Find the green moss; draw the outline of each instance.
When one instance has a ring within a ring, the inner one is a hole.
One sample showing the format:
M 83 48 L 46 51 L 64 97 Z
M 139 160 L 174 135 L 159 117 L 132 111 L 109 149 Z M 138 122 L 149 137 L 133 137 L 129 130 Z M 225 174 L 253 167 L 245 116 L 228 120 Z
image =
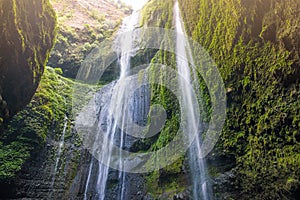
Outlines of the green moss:
M 156 151 L 164 147 L 172 141 L 178 132 L 180 124 L 180 108 L 178 100 L 174 94 L 167 88 L 163 86 L 163 83 L 171 81 L 177 84 L 177 76 L 171 76 L 156 66 L 150 64 L 149 75 L 149 79 L 161 80 L 162 84 L 155 84 L 151 85 L 151 107 L 154 105 L 159 105 L 163 106 L 167 113 L 167 118 L 166 123 L 161 131 L 154 137 L 144 140 L 139 141 L 136 145 L 135 148 L 145 151 Z M 187 189 L 187 184 L 186 180 L 187 178 L 183 173 L 184 157 L 181 157 L 172 164 L 160 170 L 155 171 L 146 175 L 146 182 L 147 190 L 155 199 L 165 199 L 172 198 L 176 194 L 182 192 Z M 165 28 L 173 28 L 173 13 L 174 1 L 166 1 L 152 0 L 143 8 L 142 12 L 141 25 L 152 27 L 150 26 Z M 151 53 L 152 58 L 151 63 L 162 64 L 176 69 L 176 58 L 174 53 L 160 50 Z M 174 47 L 174 41 L 170 38 L 166 37 L 162 44 L 167 46 Z M 149 119 L 149 123 L 155 123 L 155 116 L 151 116 Z M 141 73 L 138 77 L 142 77 Z M 147 164 L 151 165 L 151 161 Z
M 25 50 L 25 39 L 22 33 L 22 29 L 20 28 L 19 21 L 19 17 L 17 13 L 18 13 L 17 8 L 17 4 L 16 2 L 18 1 L 14 0 L 12 2 L 13 7 L 14 23 L 16 27 L 18 33 L 21 40 L 22 51 L 24 52 Z
M 6 145 L 1 142 L 0 143 L 0 180 L 4 178 L 10 178 L 14 177 L 16 173 L 20 170 L 22 165 L 26 160 L 29 156 L 29 151 L 32 149 L 24 143 L 20 141 L 15 141 L 11 143 L 7 145 Z
M 172 26 L 173 12 L 173 5 L 174 5 L 172 1 L 162 1 L 152 0 L 142 9 L 141 18 L 141 26 L 156 27 L 167 28 L 171 28 Z
M 297 9 L 300 5 L 296 0 L 290 0 L 283 2 L 272 0 L 261 1 L 257 0 L 251 1 L 232 0 L 228 1 L 210 0 L 180 0 L 180 5 L 183 15 L 186 28 L 190 37 L 201 44 L 210 54 L 216 63 L 223 78 L 227 89 L 228 105 L 228 114 L 223 132 L 215 150 L 236 156 L 236 181 L 242 189 L 239 195 L 246 199 L 290 198 L 292 192 L 299 187 L 299 158 L 300 138 L 299 131 L 300 119 L 299 115 L 300 103 L 299 83 L 300 67 L 299 52 L 300 46 L 297 38 L 299 34 L 298 26 L 300 17 Z M 166 125 L 157 137 L 142 141 L 136 146 L 146 146 L 152 151 L 162 148 L 173 138 L 178 129 L 179 115 L 176 99 L 166 88 L 158 85 L 151 85 L 151 103 L 163 105 L 168 114 Z M 164 2 L 152 0 L 142 11 L 141 24 L 147 26 L 157 26 L 165 28 L 172 28 L 173 1 L 164 1 Z M 150 174 L 147 180 L 149 191 L 158 199 L 164 191 L 172 188 L 172 176 L 164 176 L 168 171 L 160 170 Z M 211 98 L 202 77 L 198 74 L 203 110 L 203 121 L 209 121 Z M 158 51 L 151 62 L 175 66 L 174 55 L 163 51 Z M 151 68 L 150 78 L 166 79 L 159 70 Z M 216 176 L 220 173 L 215 167 L 208 171 L 212 176 Z M 178 171 L 182 167 L 182 163 L 174 166 Z M 160 182 L 161 177 L 165 178 L 166 182 Z M 169 46 L 173 41 L 166 40 Z M 202 60 L 195 55 L 195 60 Z M 209 70 L 205 73 L 210 74 Z
M 184 20 L 190 36 L 208 50 L 210 54 L 216 62 L 221 73 L 228 91 L 228 111 L 226 123 L 218 145 L 221 151 L 236 155 L 237 161 L 237 181 L 242 189 L 240 195 L 245 199 L 280 199 L 289 198 L 292 191 L 299 186 L 299 157 L 300 153 L 299 128 L 299 92 L 299 43 L 295 39 L 298 32 L 294 27 L 299 25 L 300 13 L 296 11 L 299 6 L 299 1 L 291 0 L 278 2 L 273 0 L 257 1 L 249 1 L 233 0 L 229 1 L 207 0 L 179 0 L 184 16 Z M 293 180 L 290 184 L 289 180 Z
M 59 74 L 60 75 L 64 74 L 63 73 L 62 69 L 60 68 L 54 68 L 55 73 Z
M 10 117 L 26 106 L 29 102 L 37 88 L 44 70 L 45 63 L 46 63 L 53 44 L 56 31 L 56 19 L 55 14 L 48 0 L 40 1 L 0 1 L 1 29 L 1 53 L 3 60 L 1 60 L 0 68 L 3 73 L 1 77 L 1 87 L 8 91 L 1 90 L 1 96 L 5 96 L 5 104 L 9 105 L 4 109 L 9 109 Z M 9 121 L 8 116 L 4 116 L 6 121 L 4 131 L 1 127 L 0 146 L 0 180 L 4 179 L 13 178 L 34 151 L 37 151 L 44 143 L 47 132 L 51 129 L 46 124 L 46 120 L 51 120 L 45 116 L 57 114 L 54 108 L 51 112 L 46 105 L 39 104 L 34 100 L 25 109 Z
M 174 194 L 177 194 L 186 190 L 187 181 L 186 183 L 186 181 L 187 177 L 183 174 L 182 174 L 183 158 L 182 159 L 178 159 L 176 162 L 161 170 L 157 171 L 155 171 L 146 177 L 147 191 L 152 194 L 152 196 L 156 199 L 168 199 L 173 198 Z
M 64 119 L 66 114 L 71 113 L 71 98 L 73 82 L 57 74 L 53 68 L 46 68 L 38 89 L 30 104 L 22 111 L 20 112 L 12 119 L 4 133 L 0 138 L 0 167 L 1 171 L 0 178 L 5 179 L 12 177 L 19 171 L 24 163 L 29 159 L 31 154 L 40 150 L 44 145 L 47 135 L 55 130 L 60 133 L 62 129 Z

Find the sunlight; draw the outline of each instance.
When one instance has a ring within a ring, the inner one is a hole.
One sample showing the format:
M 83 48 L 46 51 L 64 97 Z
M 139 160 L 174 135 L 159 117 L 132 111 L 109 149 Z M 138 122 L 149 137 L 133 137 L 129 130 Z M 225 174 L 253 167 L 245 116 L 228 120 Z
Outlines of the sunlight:
M 131 7 L 135 10 L 138 10 L 142 8 L 148 1 L 149 0 L 120 0 L 123 2 L 131 6 L 133 6 Z

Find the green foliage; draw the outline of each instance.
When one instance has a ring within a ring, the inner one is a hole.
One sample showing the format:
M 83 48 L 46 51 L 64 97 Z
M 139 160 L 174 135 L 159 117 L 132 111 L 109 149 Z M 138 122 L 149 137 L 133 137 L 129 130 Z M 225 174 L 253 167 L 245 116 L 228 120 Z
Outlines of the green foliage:
M 1 33 L 1 48 L 0 53 L 2 57 L 0 66 L 1 70 L 1 95 L 6 97 L 5 101 L 1 99 L 1 103 L 2 109 L 8 106 L 11 116 L 27 105 L 39 84 L 42 75 L 52 47 L 56 33 L 56 17 L 53 9 L 48 0 L 38 1 L 0 1 L 0 13 L 1 21 L 0 25 Z M 16 173 L 20 170 L 24 162 L 29 158 L 30 154 L 34 148 L 42 144 L 44 137 L 43 133 L 39 130 L 43 127 L 39 127 L 43 119 L 34 119 L 29 115 L 35 113 L 30 110 L 30 104 L 23 112 L 13 117 L 12 122 L 7 124 L 4 131 L 1 127 L 0 146 L 0 180 L 14 177 Z M 3 116 L 8 122 L 8 114 Z M 4 119 L 0 118 L 0 125 Z M 5 113 L 1 110 L 1 116 Z M 4 88 L 9 91 L 3 91 Z M 9 57 L 5 58 L 6 54 Z
M 41 81 L 38 89 L 30 104 L 23 110 L 13 117 L 4 133 L 0 138 L 0 178 L 3 179 L 14 177 L 16 173 L 20 170 L 22 166 L 34 153 L 39 151 L 43 146 L 49 132 L 55 130 L 59 133 L 62 129 L 63 123 L 66 113 L 70 113 L 71 109 L 71 95 L 73 82 L 57 74 L 55 71 L 61 71 L 47 67 Z
M 100 23 L 103 23 L 101 22 L 105 21 L 105 15 L 99 13 L 96 9 L 92 9 L 90 12 L 90 16 L 96 20 Z
M 251 1 L 231 0 L 227 1 L 211 0 L 179 0 L 183 12 L 185 24 L 189 31 L 189 35 L 207 49 L 217 64 L 223 78 L 228 91 L 228 114 L 225 126 L 219 144 L 219 148 L 230 154 L 235 154 L 237 161 L 237 179 L 242 189 L 241 196 L 245 199 L 285 199 L 290 197 L 290 193 L 300 186 L 299 151 L 300 145 L 299 120 L 300 116 L 299 69 L 299 39 L 296 39 L 299 34 L 299 1 L 293 0 L 284 1 L 268 0 L 263 1 L 255 0 Z
M 152 194 L 152 196 L 156 199 L 172 199 L 174 195 L 184 191 L 184 190 L 186 190 L 187 181 L 186 183 L 187 177 L 182 173 L 183 159 L 182 157 L 181 159 L 179 159 L 174 163 L 163 169 L 158 171 L 155 171 L 146 177 L 147 191 Z
M 64 74 L 63 73 L 62 69 L 60 68 L 54 68 L 55 73 L 59 74 L 60 75 Z
M 172 76 L 170 74 L 166 74 L 165 71 L 159 68 L 155 65 L 150 64 L 150 69 L 149 79 L 161 80 L 161 84 L 155 84 L 151 85 L 151 106 L 155 105 L 159 105 L 163 106 L 167 113 L 167 119 L 163 128 L 160 133 L 153 137 L 145 140 L 142 140 L 135 144 L 135 148 L 139 147 L 143 151 L 157 151 L 170 143 L 174 138 L 179 130 L 181 118 L 180 107 L 177 97 L 167 88 L 163 86 L 166 82 L 174 85 L 178 85 L 178 78 L 176 75 Z M 152 194 L 153 197 L 157 199 L 166 199 L 173 198 L 174 195 L 186 190 L 188 183 L 185 181 L 188 179 L 183 172 L 185 157 L 183 155 L 172 164 L 160 170 L 155 171 L 147 175 L 146 178 L 147 191 Z M 173 29 L 173 15 L 174 1 L 166 1 L 152 0 L 143 8 L 142 13 L 141 25 L 147 26 L 152 27 L 150 26 Z M 176 71 L 176 57 L 174 53 L 161 50 L 158 50 L 152 57 L 151 63 L 157 64 L 158 63 L 174 68 Z M 166 37 L 161 45 L 164 46 L 168 46 L 174 49 L 175 47 L 173 39 Z M 155 119 L 151 118 L 150 122 L 155 123 Z M 198 83 L 203 85 L 203 79 Z M 206 87 L 202 85 L 204 87 L 201 87 L 204 91 Z M 159 161 L 161 165 L 165 161 Z M 203 92 L 203 96 L 207 93 Z M 151 160 L 149 165 L 152 165 Z M 208 104 L 210 103 L 208 99 Z M 152 162 L 157 162 L 156 160 Z
M 56 9 L 57 13 L 58 25 L 59 28 L 57 37 L 57 41 L 51 54 L 49 60 L 48 65 L 55 68 L 58 67 L 62 68 L 65 77 L 76 78 L 77 73 L 83 61 L 93 48 L 97 47 L 104 40 L 112 37 L 121 23 L 121 19 L 129 9 L 123 6 L 119 7 L 112 2 L 105 2 L 107 3 L 102 10 L 98 7 L 93 8 L 93 2 L 86 2 L 87 5 L 83 6 L 79 3 L 75 3 L 71 1 L 65 1 L 50 0 Z M 113 8 L 115 13 L 112 17 L 109 14 Z M 118 18 L 113 20 L 112 18 Z
M 0 180 L 4 178 L 10 178 L 14 177 L 16 173 L 20 170 L 22 165 L 26 160 L 29 156 L 29 152 L 31 149 L 31 147 L 26 145 L 26 143 L 19 141 L 15 141 L 11 143 L 7 145 L 6 145 L 1 142 L 0 143 Z
M 175 95 L 167 88 L 163 86 L 166 82 L 175 85 L 179 84 L 177 75 L 172 76 L 155 65 L 150 64 L 150 69 L 149 79 L 161 80 L 162 84 L 157 84 L 151 85 L 151 106 L 156 104 L 163 106 L 167 113 L 167 119 L 165 125 L 158 135 L 148 139 L 137 142 L 134 147 L 135 151 L 139 146 L 141 151 L 157 151 L 170 143 L 178 133 L 181 120 L 181 115 L 179 101 Z M 147 190 L 152 194 L 154 198 L 163 199 L 173 198 L 174 195 L 187 190 L 188 184 L 186 181 L 188 178 L 183 172 L 185 158 L 182 156 L 172 164 L 160 170 L 150 173 L 146 178 Z M 166 1 L 152 0 L 143 8 L 142 13 L 141 25 L 158 27 L 172 29 L 174 24 L 173 17 L 174 1 Z M 203 119 L 204 121 L 209 119 L 210 107 L 210 98 L 205 84 L 200 74 L 196 75 L 198 83 L 197 81 L 192 84 L 199 84 L 200 86 L 201 93 L 199 97 L 199 103 L 204 105 L 202 109 Z M 151 60 L 151 63 L 159 63 L 171 67 L 176 70 L 176 54 L 166 51 L 158 50 Z M 175 49 L 173 38 L 165 37 L 161 45 L 170 47 L 170 49 Z M 158 161 L 161 165 L 165 161 Z M 147 164 L 152 165 L 151 161 Z M 153 162 L 157 162 L 154 158 Z M 151 122 L 156 121 L 152 119 Z
M 141 26 L 157 27 L 166 28 L 171 28 L 172 26 L 173 12 L 173 5 L 174 5 L 172 1 L 162 1 L 152 0 L 142 9 L 141 18 Z
M 62 21 L 59 25 L 59 34 L 57 35 L 57 39 L 56 44 L 51 54 L 48 65 L 52 67 L 61 67 L 66 77 L 76 78 L 77 72 L 83 61 L 85 57 L 89 54 L 91 50 L 98 46 L 105 39 L 111 37 L 116 28 L 119 24 L 119 22 L 114 22 L 107 20 L 103 21 L 99 22 L 97 26 L 93 26 L 86 24 L 84 26 L 80 31 L 76 30 L 73 28 L 62 23 Z

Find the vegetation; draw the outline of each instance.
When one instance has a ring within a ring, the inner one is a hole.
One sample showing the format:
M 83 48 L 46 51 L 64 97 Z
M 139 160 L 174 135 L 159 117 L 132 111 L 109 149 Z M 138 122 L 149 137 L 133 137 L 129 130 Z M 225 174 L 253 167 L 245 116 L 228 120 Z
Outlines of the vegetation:
M 141 26 L 153 27 L 170 28 L 172 27 L 173 11 L 173 3 L 172 3 L 168 1 L 161 1 L 153 0 L 146 4 L 146 6 L 142 9 L 141 18 Z
M 130 9 L 122 4 L 120 8 L 119 6 L 110 1 L 103 0 L 103 5 L 100 3 L 96 3 L 92 1 L 81 2 L 73 1 L 65 1 L 51 0 L 52 3 L 57 13 L 59 31 L 56 40 L 56 44 L 50 56 L 48 65 L 52 67 L 57 67 L 62 68 L 65 77 L 76 78 L 77 73 L 84 59 L 89 52 L 100 44 L 104 40 L 112 37 L 120 25 L 122 17 L 130 13 Z
M 45 143 L 46 137 L 50 135 L 47 133 L 60 133 L 63 128 L 63 122 L 66 114 L 70 113 L 71 105 L 71 95 L 73 82 L 63 77 L 55 72 L 54 69 L 47 67 L 43 76 L 37 92 L 29 105 L 15 116 L 13 118 L 10 122 L 7 129 L 0 138 L 0 179 L 4 179 L 13 178 L 20 170 L 22 166 L 30 157 L 34 155 L 42 149 Z
M 174 81 L 175 85 L 177 81 L 177 76 L 172 77 L 160 70 L 157 66 L 151 64 L 162 64 L 176 69 L 176 58 L 174 53 L 169 52 L 162 50 L 148 50 L 152 56 L 152 60 L 150 62 L 150 70 L 149 79 L 158 79 L 162 81 L 162 84 L 155 84 L 151 85 L 151 105 L 162 105 L 167 112 L 167 121 L 162 130 L 156 135 L 151 138 L 138 141 L 137 143 L 133 145 L 136 152 L 139 149 L 143 151 L 156 151 L 166 146 L 176 135 L 179 129 L 180 123 L 180 108 L 178 100 L 172 92 L 167 88 L 163 86 L 166 80 Z M 186 190 L 187 184 L 187 176 L 183 171 L 185 158 L 183 156 L 171 165 L 159 170 L 149 173 L 146 177 L 147 192 L 149 192 L 154 198 L 161 199 L 173 198 L 174 194 L 177 194 Z M 158 27 L 172 29 L 173 27 L 173 9 L 174 5 L 173 1 L 166 1 L 152 0 L 143 8 L 142 12 L 141 25 L 149 27 Z M 161 45 L 164 46 L 169 46 L 174 49 L 174 41 L 170 38 L 166 37 L 164 41 Z M 153 124 L 154 120 L 151 115 L 151 121 Z M 151 160 L 149 165 L 152 165 Z
M 224 81 L 227 90 L 228 110 L 226 122 L 217 147 L 212 154 L 235 155 L 234 171 L 234 183 L 226 187 L 236 187 L 239 191 L 232 192 L 231 198 L 254 199 L 294 199 L 300 187 L 300 85 L 299 81 L 300 73 L 300 12 L 300 4 L 298 0 L 227 0 L 179 0 L 188 35 L 203 46 L 210 54 L 216 63 Z M 73 81 L 61 75 L 75 78 L 77 70 L 84 58 L 98 43 L 111 36 L 120 24 L 120 20 L 107 19 L 105 14 L 101 14 L 96 10 L 83 7 L 81 11 L 98 24 L 70 24 L 78 9 L 66 9 L 57 14 L 60 27 L 56 45 L 51 55 L 50 63 L 55 69 L 47 67 L 35 95 L 28 106 L 12 118 L 4 132 L 0 136 L 0 183 L 14 179 L 24 164 L 34 158 L 43 147 L 48 137 L 59 138 L 66 115 L 70 117 Z M 166 124 L 159 134 L 151 138 L 138 140 L 132 147 L 132 151 L 155 151 L 164 147 L 175 137 L 180 125 L 180 115 L 179 102 L 168 88 L 154 83 L 151 87 L 151 107 L 156 104 L 163 105 L 168 114 Z M 157 199 L 173 198 L 175 194 L 188 190 L 187 160 L 183 156 L 171 165 L 163 169 L 152 172 L 146 175 L 147 192 Z M 151 0 L 142 10 L 141 26 L 152 26 L 173 29 L 173 10 L 174 2 L 170 0 Z M 149 79 L 157 78 L 176 82 L 178 77 L 171 77 L 155 67 L 155 62 L 176 68 L 176 58 L 174 53 L 161 50 L 140 51 L 132 61 L 133 65 L 150 61 L 150 72 Z M 37 52 L 38 46 L 34 46 L 33 53 L 34 57 L 27 61 L 32 68 L 33 82 L 38 83 L 45 59 L 41 59 Z M 197 74 L 202 91 L 201 97 L 205 105 L 204 120 L 209 120 L 210 110 L 210 98 L 201 76 Z M 17 33 L 22 51 L 26 51 L 27 41 L 32 38 L 24 33 L 16 20 Z M 170 38 L 166 37 L 162 44 L 174 47 L 174 41 Z M 214 167 L 209 169 L 211 176 L 218 176 L 221 172 Z M 50 42 L 51 36 L 43 33 L 42 40 Z M 52 0 L 52 4 L 64 6 L 64 2 Z M 6 107 L 6 102 L 0 97 L 0 108 Z M 131 12 L 126 8 L 122 8 L 122 16 Z M 92 87 L 81 84 L 77 87 L 88 87 L 94 91 L 98 86 Z M 15 13 L 17 1 L 13 1 L 13 13 Z M 84 100 L 88 100 L 88 95 L 79 94 Z M 70 130 L 65 138 L 73 137 Z M 75 155 L 74 162 L 79 161 L 79 155 Z M 4 118 L 1 110 L 0 126 Z M 80 141 L 76 140 L 74 145 L 79 147 Z M 75 177 L 73 168 L 70 177 Z M 194 55 L 197 61 L 199 55 Z M 219 194 L 224 191 L 214 191 Z M 71 129 L 70 122 L 67 129 Z M 75 169 L 78 165 L 73 163 Z
M 39 1 L 32 0 L 31 2 L 27 1 L 22 1 L 13 0 L 9 1 L 0 1 L 0 19 L 1 17 L 0 27 L 1 31 L 0 36 L 0 69 L 1 73 L 0 80 L 0 128 L 2 128 L 2 122 L 11 117 L 27 105 L 35 92 L 43 73 L 45 64 L 47 61 L 52 47 L 54 43 L 54 39 L 56 34 L 56 19 L 55 14 L 48 0 Z M 41 26 L 36 26 L 38 24 Z
M 228 154 L 234 154 L 236 158 L 236 177 L 238 184 L 242 191 L 239 195 L 246 199 L 284 199 L 291 198 L 300 185 L 300 158 L 300 138 L 299 131 L 300 127 L 299 78 L 299 54 L 300 50 L 299 45 L 299 1 L 293 0 L 284 1 L 268 0 L 263 1 L 255 0 L 248 0 L 244 1 L 238 0 L 229 1 L 209 0 L 179 0 L 184 16 L 185 24 L 191 37 L 208 50 L 218 66 L 228 91 L 228 112 L 227 119 L 219 145 L 220 150 L 224 150 Z
M 42 46 L 34 46 L 36 41 L 32 41 L 33 45 L 34 57 L 29 57 L 27 61 L 30 65 L 33 75 L 34 80 L 24 77 L 30 80 L 39 86 L 34 96 L 28 105 L 21 111 L 7 122 L 7 125 L 0 136 L 0 185 L 5 184 L 16 179 L 22 168 L 25 164 L 35 162 L 34 159 L 38 157 L 41 151 L 45 148 L 46 140 L 51 138 L 56 141 L 60 139 L 66 117 L 67 116 L 69 120 L 67 124 L 67 131 L 65 136 L 65 140 L 71 140 L 77 149 L 81 144 L 79 137 L 73 135 L 71 122 L 73 118 L 71 111 L 72 107 L 72 95 L 74 82 L 71 80 L 62 76 L 68 75 L 65 70 L 55 65 L 55 68 L 47 67 L 44 73 L 45 58 L 48 58 L 50 52 L 46 47 L 41 51 Z M 66 63 L 70 66 L 75 62 L 80 63 L 86 54 L 100 42 L 106 38 L 111 36 L 121 22 L 120 20 L 112 21 L 94 10 L 83 9 L 87 15 L 97 21 L 97 26 L 85 24 L 82 30 L 77 32 L 76 28 L 67 25 L 67 19 L 71 19 L 73 10 L 70 10 L 62 16 L 58 13 L 58 21 L 59 33 L 57 36 L 56 45 L 52 54 L 60 58 L 60 64 Z M 32 34 L 27 34 L 27 22 L 17 21 L 15 25 L 19 27 L 18 32 L 21 38 L 22 48 L 32 47 L 29 43 L 34 35 Z M 68 179 L 74 178 L 74 173 L 79 160 L 78 151 L 73 155 L 67 155 L 72 158 L 72 164 L 71 169 L 67 172 L 72 174 Z M 47 17 L 50 13 L 53 20 L 57 19 L 52 9 L 46 10 L 52 8 L 49 2 L 45 0 L 43 7 L 45 14 L 39 17 Z M 52 34 L 56 31 L 50 33 L 45 32 L 41 33 L 37 33 L 38 37 L 43 37 L 43 42 L 48 43 L 53 42 Z M 78 84 L 77 87 L 85 87 L 84 91 L 100 89 L 99 86 L 92 87 L 82 84 Z M 90 96 L 87 94 L 78 96 L 85 102 L 88 101 Z M 119 17 L 125 15 L 122 12 L 131 12 L 125 7 L 120 7 L 121 13 Z M 13 1 L 14 4 L 22 4 L 14 7 L 16 9 L 22 8 L 23 2 Z M 6 101 L 0 98 L 0 104 L 1 108 L 7 105 Z M 81 104 L 74 107 L 74 113 L 80 109 Z M 0 126 L 3 120 L 1 109 Z M 61 55 L 62 52 L 56 51 L 57 47 L 64 53 Z M 65 158 L 60 161 L 64 166 Z M 57 2 L 63 4 L 67 2 L 55 1 L 51 2 Z M 49 29 L 51 28 L 50 24 L 51 20 L 49 20 Z M 5 31 L 13 31 L 4 28 Z M 2 4 L 0 3 L 1 12 L 2 10 Z M 16 20 L 20 20 L 18 15 Z M 40 55 L 40 53 L 45 53 L 45 55 Z M 16 55 L 16 59 L 20 58 Z M 41 42 L 37 39 L 36 42 Z
M 234 155 L 236 159 L 235 168 L 236 186 L 242 190 L 232 194 L 233 198 L 242 197 L 246 199 L 286 199 L 294 197 L 300 186 L 300 158 L 300 139 L 299 130 L 300 126 L 299 79 L 300 50 L 298 34 L 299 36 L 299 2 L 291 0 L 285 2 L 272 0 L 262 1 L 244 1 L 236 0 L 230 1 L 208 0 L 180 0 L 180 4 L 188 34 L 208 51 L 217 65 L 227 88 L 228 110 L 227 120 L 217 147 L 213 153 L 229 155 Z M 158 136 L 135 145 L 146 147 L 151 151 L 161 148 L 171 140 L 178 129 L 178 109 L 175 98 L 166 88 L 156 85 L 152 89 L 152 103 L 163 105 L 168 112 L 168 119 L 165 127 Z M 149 27 L 154 26 L 166 28 L 172 28 L 172 13 L 173 5 L 168 1 L 163 2 L 152 0 L 143 8 L 141 24 Z M 147 177 L 148 189 L 156 198 L 161 198 L 166 190 L 173 188 L 171 179 L 177 176 L 177 181 L 182 185 L 179 174 L 169 173 L 168 169 L 153 172 Z M 174 55 L 159 50 L 151 61 L 174 66 L 175 62 Z M 183 162 L 177 162 L 171 168 L 178 172 L 182 170 Z M 204 101 L 209 108 L 209 97 L 204 93 Z M 216 177 L 220 172 L 218 168 L 212 168 Z M 153 74 L 164 79 L 164 74 Z M 204 84 L 200 77 L 199 85 Z M 166 43 L 173 43 L 166 39 Z M 218 193 L 223 191 L 214 191 Z

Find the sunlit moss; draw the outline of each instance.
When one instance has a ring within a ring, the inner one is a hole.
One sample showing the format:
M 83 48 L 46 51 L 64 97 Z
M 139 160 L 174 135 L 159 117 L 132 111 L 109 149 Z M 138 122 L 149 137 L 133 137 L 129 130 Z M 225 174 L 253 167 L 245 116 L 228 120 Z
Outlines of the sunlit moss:
M 179 0 L 183 12 L 184 20 L 190 36 L 208 50 L 210 54 L 217 64 L 225 83 L 228 93 L 228 111 L 226 123 L 218 147 L 228 154 L 234 154 L 237 160 L 236 167 L 236 177 L 244 199 L 278 199 L 289 198 L 299 185 L 299 150 L 300 146 L 299 135 L 299 113 L 300 105 L 298 100 L 300 96 L 299 89 L 299 53 L 300 45 L 295 39 L 300 31 L 295 29 L 299 24 L 299 1 L 294 0 L 282 1 L 269 0 L 261 1 L 256 0 L 250 1 L 232 0 L 228 1 L 208 0 Z
M 20 112 L 12 119 L 3 135 L 0 138 L 0 179 L 5 179 L 13 177 L 20 171 L 22 165 L 30 158 L 30 154 L 40 150 L 44 144 L 48 133 L 55 130 L 59 133 L 62 129 L 64 119 L 66 114 L 71 113 L 71 97 L 73 82 L 57 74 L 53 68 L 47 68 L 43 76 L 39 87 L 30 104 L 25 109 Z

